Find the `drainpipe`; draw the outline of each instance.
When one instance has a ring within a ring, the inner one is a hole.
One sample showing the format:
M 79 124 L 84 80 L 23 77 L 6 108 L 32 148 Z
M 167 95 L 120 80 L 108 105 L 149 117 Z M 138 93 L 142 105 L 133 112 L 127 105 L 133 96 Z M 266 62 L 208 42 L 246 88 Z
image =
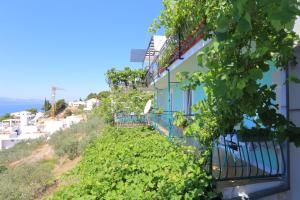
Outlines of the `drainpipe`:
M 285 76 L 286 80 L 285 79 L 286 83 L 286 116 L 287 120 L 290 120 L 290 100 L 289 83 L 289 79 L 288 81 L 289 75 L 289 65 L 288 65 Z M 287 158 L 285 162 L 286 162 L 286 166 L 287 170 L 286 174 L 287 184 L 288 189 L 290 189 L 290 146 L 288 140 L 287 143 Z
M 171 110 L 172 109 L 171 102 L 171 86 L 170 75 L 170 71 L 168 68 L 166 69 L 168 73 L 168 104 L 169 114 L 168 118 L 169 124 L 168 130 L 169 128 L 169 139 L 172 138 L 172 125 L 173 121 L 172 118 L 173 118 Z
M 156 115 L 157 105 L 158 92 L 158 88 L 155 87 L 155 82 L 154 85 L 155 90 L 154 97 L 154 102 L 153 100 L 154 108 L 154 128 L 157 129 L 157 113 Z

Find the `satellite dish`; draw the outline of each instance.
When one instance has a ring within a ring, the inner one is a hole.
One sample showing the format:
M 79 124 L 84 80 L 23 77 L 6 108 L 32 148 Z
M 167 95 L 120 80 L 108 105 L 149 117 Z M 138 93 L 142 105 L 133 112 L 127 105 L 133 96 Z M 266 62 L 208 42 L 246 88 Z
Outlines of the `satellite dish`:
M 148 114 L 150 110 L 152 105 L 152 101 L 150 99 L 146 104 L 145 108 L 144 109 L 144 114 Z

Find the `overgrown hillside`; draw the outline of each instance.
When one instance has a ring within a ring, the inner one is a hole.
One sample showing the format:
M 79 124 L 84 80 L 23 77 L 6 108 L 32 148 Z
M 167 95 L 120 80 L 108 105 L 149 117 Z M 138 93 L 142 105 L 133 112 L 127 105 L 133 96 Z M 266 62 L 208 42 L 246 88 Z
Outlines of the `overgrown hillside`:
M 55 200 L 58 199 L 198 199 L 211 198 L 215 197 L 214 193 L 210 192 L 209 178 L 206 174 L 199 166 L 199 161 L 193 153 L 193 149 L 176 145 L 172 143 L 155 131 L 142 127 L 132 129 L 107 127 L 103 132 L 100 138 L 95 141 L 85 152 L 82 160 L 79 164 L 65 179 L 65 185 L 49 199 Z
M 100 135 L 103 124 L 100 118 L 94 116 L 91 117 L 85 122 L 75 125 L 68 129 L 55 133 L 49 138 L 43 138 L 21 142 L 16 145 L 11 149 L 0 151 L 0 200 L 19 200 L 40 199 L 48 192 L 49 188 L 55 188 L 59 183 L 58 179 L 61 174 L 73 168 L 79 160 L 81 153 L 91 141 Z

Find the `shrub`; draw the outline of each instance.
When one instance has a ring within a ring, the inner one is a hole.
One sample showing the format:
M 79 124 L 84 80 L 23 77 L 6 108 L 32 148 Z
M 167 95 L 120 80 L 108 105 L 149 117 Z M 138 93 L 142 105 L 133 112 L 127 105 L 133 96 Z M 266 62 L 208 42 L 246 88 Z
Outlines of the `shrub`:
M 72 110 L 68 109 L 66 109 L 64 113 L 64 118 L 65 118 L 72 115 L 72 113 L 73 115 Z
M 167 139 L 156 132 L 148 129 L 139 127 L 139 128 L 130 129 L 106 128 L 99 139 L 86 149 L 83 159 L 80 163 L 69 176 L 70 180 L 79 180 L 72 184 L 64 187 L 59 191 L 53 195 L 50 199 L 150 199 L 210 199 L 216 196 L 212 191 L 209 184 L 210 178 L 206 174 L 199 166 L 198 160 L 189 148 L 170 143 Z
M 53 167 L 53 163 L 49 162 L 42 162 L 44 163 L 27 164 L 21 165 L 13 169 L 8 169 L 2 173 L 0 173 L 0 199 L 11 200 L 24 200 L 33 199 L 39 195 L 43 190 L 47 184 L 49 184 L 52 178 L 51 171 Z
M 84 148 L 95 138 L 99 135 L 100 128 L 102 127 L 102 121 L 99 117 L 95 116 L 91 117 L 93 118 L 90 118 L 85 122 L 73 125 L 68 129 L 63 130 L 56 133 L 52 135 L 49 141 L 49 144 L 54 147 L 52 148 L 54 149 L 56 154 L 61 157 L 64 156 L 68 156 L 69 159 L 73 159 L 80 155 Z

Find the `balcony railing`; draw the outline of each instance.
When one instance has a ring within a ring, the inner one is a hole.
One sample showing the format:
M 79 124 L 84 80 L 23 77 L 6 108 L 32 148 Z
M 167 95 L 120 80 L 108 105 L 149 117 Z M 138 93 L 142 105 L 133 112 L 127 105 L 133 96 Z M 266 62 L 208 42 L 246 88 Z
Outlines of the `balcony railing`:
M 221 181 L 228 180 L 233 180 L 257 178 L 261 178 L 280 177 L 285 175 L 286 169 L 285 154 L 286 146 L 273 139 L 265 138 L 261 136 L 242 137 L 236 133 L 231 133 L 220 136 L 219 140 L 215 141 L 212 153 L 211 166 L 211 171 L 214 178 Z
M 203 29 L 204 25 L 201 23 L 195 31 L 194 31 L 186 37 L 182 38 L 181 34 L 170 36 L 166 41 L 158 54 L 154 59 L 150 65 L 147 72 L 146 79 L 147 85 L 149 85 L 157 78 L 173 63 L 177 60 L 181 58 L 187 51 L 203 38 L 204 34 L 203 33 Z
M 115 125 L 119 126 L 120 127 L 132 127 L 142 125 L 146 125 L 147 123 L 146 116 L 144 115 L 137 115 L 132 113 L 132 114 L 117 113 L 115 117 Z
M 238 132 L 223 134 L 214 142 L 213 151 L 212 149 L 210 160 L 207 161 L 207 169 L 216 181 L 230 181 L 232 180 L 273 178 L 285 176 L 287 168 L 286 156 L 287 156 L 287 143 L 279 143 L 277 140 L 258 135 L 239 135 Z M 157 129 L 161 134 L 166 135 L 170 138 L 177 138 L 182 141 L 184 145 L 195 146 L 200 152 L 206 147 L 201 147 L 196 137 L 192 136 L 187 136 L 183 134 L 183 129 L 173 125 L 173 112 L 165 112 L 161 114 L 157 114 L 151 113 L 147 115 L 138 116 L 136 115 L 119 115 L 117 119 L 116 124 L 123 126 L 142 125 L 151 125 Z

